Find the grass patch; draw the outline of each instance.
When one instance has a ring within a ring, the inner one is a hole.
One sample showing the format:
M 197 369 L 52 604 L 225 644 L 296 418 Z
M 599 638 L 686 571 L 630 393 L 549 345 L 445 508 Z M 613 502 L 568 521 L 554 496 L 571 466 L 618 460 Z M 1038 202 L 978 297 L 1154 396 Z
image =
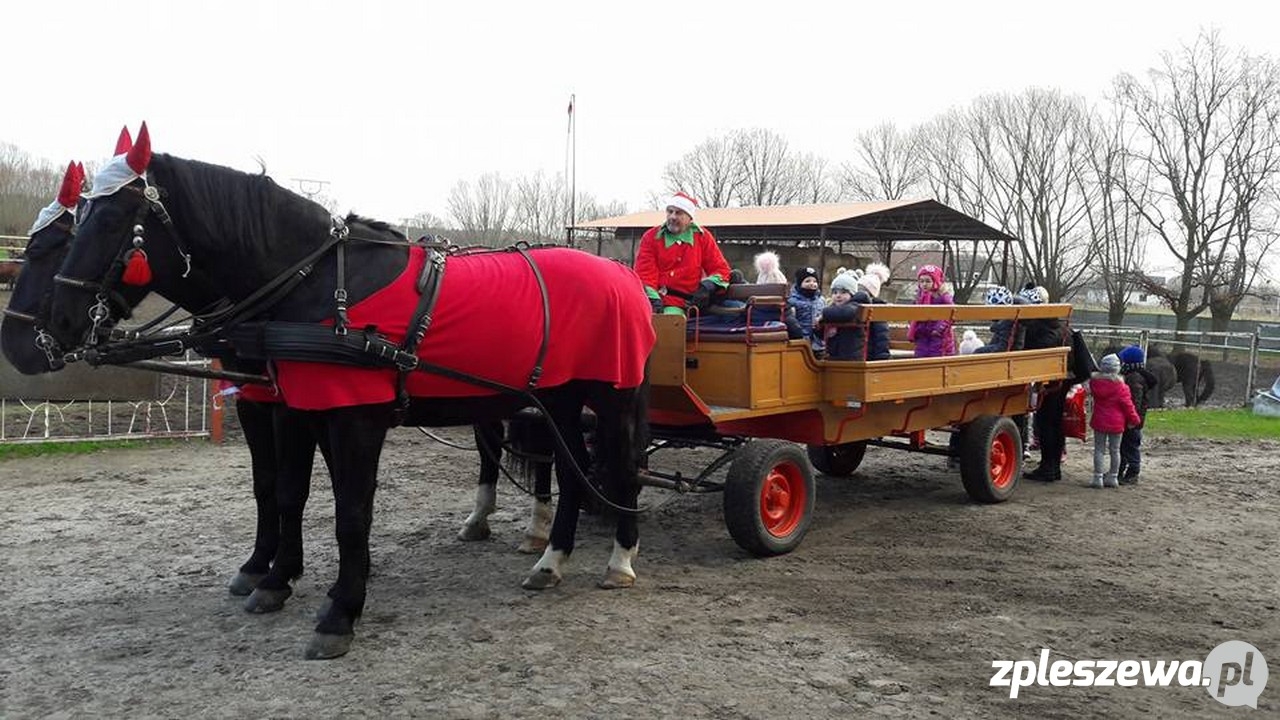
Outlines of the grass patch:
M 0 445 L 0 460 L 15 458 L 65 454 L 81 454 L 113 449 L 164 446 L 173 444 L 174 440 L 105 440 L 103 441 L 82 441 L 35 443 L 8 444 Z
M 1144 432 L 1156 435 L 1176 435 L 1188 437 L 1226 439 L 1259 439 L 1280 440 L 1280 418 L 1257 416 L 1248 409 L 1196 409 L 1152 411 L 1147 414 Z

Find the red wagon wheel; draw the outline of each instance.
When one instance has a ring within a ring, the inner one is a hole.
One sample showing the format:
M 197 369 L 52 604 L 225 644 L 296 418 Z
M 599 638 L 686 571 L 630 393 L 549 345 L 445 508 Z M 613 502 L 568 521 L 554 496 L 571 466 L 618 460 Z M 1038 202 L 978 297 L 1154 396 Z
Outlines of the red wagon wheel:
M 1003 502 L 1011 496 L 1019 482 L 1023 452 L 1021 436 L 1016 424 L 1009 417 L 986 415 L 978 418 L 965 427 L 962 434 L 960 464 L 962 482 L 967 492 L 974 500 L 987 503 Z
M 787 553 L 799 545 L 808 529 L 814 508 L 815 490 L 813 475 L 804 452 L 795 444 L 779 440 L 754 440 L 740 449 L 731 466 L 727 476 L 724 499 L 725 522 L 730 534 L 740 547 L 758 556 L 769 556 Z

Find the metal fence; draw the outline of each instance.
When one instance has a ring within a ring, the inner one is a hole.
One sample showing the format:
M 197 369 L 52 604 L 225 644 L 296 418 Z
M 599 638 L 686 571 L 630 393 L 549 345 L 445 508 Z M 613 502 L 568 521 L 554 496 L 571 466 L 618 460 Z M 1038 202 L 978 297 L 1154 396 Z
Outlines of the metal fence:
M 1259 391 L 1270 387 L 1280 372 L 1280 325 L 1260 324 L 1254 332 L 1192 332 L 1124 326 L 1073 324 L 1073 328 L 1080 330 L 1089 340 L 1090 347 L 1097 352 L 1109 346 L 1137 344 L 1148 354 L 1153 346 L 1168 354 L 1180 351 L 1192 353 L 1199 358 L 1213 362 L 1226 375 L 1226 371 L 1242 375 L 1238 382 L 1226 383 L 1223 388 L 1226 393 L 1240 393 L 1234 397 L 1223 395 L 1223 400 L 1250 403 Z
M 22 398 L 0 399 L 0 444 L 175 438 L 210 437 L 214 421 L 210 413 L 215 410 L 211 400 L 212 389 L 209 380 L 168 374 L 155 374 L 154 392 L 149 396 L 102 400 Z M 169 361 L 176 365 L 204 368 L 210 364 L 208 360 L 189 353 L 183 359 Z

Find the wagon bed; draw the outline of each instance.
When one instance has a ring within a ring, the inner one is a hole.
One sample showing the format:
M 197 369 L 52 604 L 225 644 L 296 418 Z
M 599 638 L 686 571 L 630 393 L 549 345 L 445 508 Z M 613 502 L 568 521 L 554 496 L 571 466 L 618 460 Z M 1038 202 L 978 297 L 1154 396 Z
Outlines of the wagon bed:
M 829 475 L 848 476 L 856 470 L 868 443 L 951 455 L 952 449 L 927 443 L 924 431 L 944 428 L 961 434 L 958 446 L 962 482 L 974 500 L 997 503 L 1010 497 L 1018 482 L 1023 451 L 1021 434 L 1011 418 L 1036 409 L 1039 387 L 1068 378 L 1068 347 L 927 358 L 902 357 L 873 361 L 818 360 L 806 340 L 789 340 L 775 332 L 742 333 L 734 336 L 690 335 L 683 316 L 654 316 L 658 342 L 650 361 L 650 422 L 656 447 L 699 445 L 723 448 L 725 454 L 694 480 L 649 470 L 646 483 L 689 490 L 724 490 L 727 525 L 740 546 L 761 555 L 793 550 L 806 529 L 813 502 L 812 466 Z M 856 324 L 884 321 L 901 325 L 913 320 L 951 319 L 956 326 L 1008 319 L 1023 321 L 1057 318 L 1067 325 L 1070 304 L 1009 306 L 942 306 L 874 305 L 861 307 Z M 712 482 L 710 475 L 732 462 L 726 482 Z

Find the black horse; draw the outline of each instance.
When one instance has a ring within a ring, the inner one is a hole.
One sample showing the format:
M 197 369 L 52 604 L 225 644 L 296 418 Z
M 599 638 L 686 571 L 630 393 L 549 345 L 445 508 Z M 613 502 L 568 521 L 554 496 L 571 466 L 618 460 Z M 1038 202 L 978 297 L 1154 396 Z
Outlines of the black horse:
M 314 438 L 297 424 L 276 416 L 286 408 L 279 400 L 253 386 L 246 386 L 234 406 L 250 454 L 256 513 L 256 532 L 252 551 L 227 585 L 233 595 L 248 596 L 245 607 L 252 612 L 270 612 L 283 607 L 278 594 L 252 595 L 253 590 L 270 569 L 279 548 L 281 519 L 276 496 L 278 467 L 289 464 L 300 480 L 311 476 L 316 445 Z M 68 251 L 83 178 L 83 168 L 73 163 L 67 169 L 57 200 L 38 216 L 24 253 L 26 260 L 0 324 L 0 350 L 15 369 L 26 375 L 49 373 L 63 367 L 61 347 L 44 331 L 56 273 Z M 486 516 L 493 511 L 502 450 L 503 425 L 499 422 L 476 427 L 477 444 L 483 442 L 475 511 L 459 533 L 459 539 L 477 540 L 489 537 Z M 518 468 L 533 478 L 535 496 L 531 521 L 519 549 L 523 552 L 540 552 L 545 546 L 550 524 L 550 479 L 548 470 L 536 463 Z M 207 279 L 193 270 L 180 296 L 194 308 L 210 307 L 222 298 Z M 526 419 L 513 425 L 511 443 L 519 456 L 546 454 L 547 440 L 524 426 L 534 421 Z M 266 374 L 265 364 L 224 354 L 221 358 L 226 369 L 251 374 Z M 116 314 L 139 303 L 148 290 L 123 284 Z M 306 494 L 289 496 L 298 509 L 286 517 L 301 517 Z M 132 146 L 126 130 L 115 148 L 118 155 Z
M 369 536 L 377 466 L 386 431 L 398 419 L 417 425 L 469 424 L 505 418 L 536 399 L 564 439 L 556 460 L 586 466 L 580 419 L 583 406 L 590 406 L 598 417 L 597 446 L 614 503 L 632 508 L 638 493 L 637 470 L 644 446 L 646 399 L 643 367 L 654 340 L 648 307 L 634 274 L 616 263 L 573 251 L 547 249 L 520 255 L 452 257 L 442 263 L 438 302 L 418 355 L 444 377 L 414 373 L 404 382 L 415 395 L 400 418 L 395 369 L 349 367 L 276 358 L 283 396 L 329 458 L 336 508 L 340 571 L 306 656 L 331 658 L 347 652 L 365 602 Z M 165 155 L 151 159 L 145 126 L 132 152 L 107 164 L 99 175 L 62 269 L 50 312 L 50 332 L 64 346 L 79 342 L 91 328 L 89 310 L 120 285 L 144 242 L 152 275 L 149 287 L 174 301 L 193 270 L 206 274 L 232 300 L 274 320 L 308 325 L 347 318 L 367 342 L 377 342 L 364 311 L 404 290 L 392 281 L 428 275 L 426 255 L 384 224 L 355 217 L 335 222 L 322 207 L 278 187 L 268 178 Z M 583 486 L 562 472 L 561 492 L 548 547 L 524 585 L 538 589 L 559 583 L 562 564 L 572 550 Z M 469 304 L 476 289 L 467 281 L 500 277 L 511 295 L 534 307 L 541 287 L 541 312 L 521 315 L 515 305 L 501 323 L 479 323 Z M 625 587 L 634 583 L 633 559 L 637 545 L 636 517 L 619 512 L 614 548 L 602 587 Z M 290 545 L 302 539 L 285 526 L 277 561 L 257 587 L 284 592 L 296 570 Z M 376 321 L 393 343 L 408 333 L 413 300 L 394 317 Z M 459 378 L 479 358 L 498 355 L 487 379 Z M 527 377 L 533 394 L 493 393 L 494 386 L 519 387 L 518 377 Z M 282 472 L 280 496 L 302 492 L 298 478 Z M 517 292 L 524 267 L 525 293 Z M 276 289 L 270 303 L 257 302 Z
M 1153 346 L 1148 349 L 1148 364 L 1160 369 L 1157 375 L 1162 381 L 1162 391 L 1170 390 L 1175 383 L 1182 386 L 1185 406 L 1194 407 L 1202 404 L 1210 398 L 1215 388 L 1216 381 L 1211 363 L 1193 353 L 1185 351 L 1176 351 L 1166 355 L 1158 348 Z
M 0 327 L 0 350 L 15 369 L 29 376 L 59 370 L 64 366 L 61 346 L 45 331 L 55 275 L 69 250 L 84 170 L 72 164 L 68 169 L 57 201 L 44 210 L 37 221 L 24 252 L 25 263 L 4 313 L 6 319 Z M 265 576 L 277 551 L 280 533 L 279 515 L 276 508 L 275 477 L 278 464 L 274 412 L 279 404 L 241 399 L 235 408 L 251 453 L 254 493 L 257 510 L 257 531 L 252 553 L 230 582 L 231 593 L 247 596 L 261 577 Z M 315 445 L 306 434 L 299 437 L 282 434 L 283 447 L 308 476 Z M 199 275 L 192 275 L 180 296 L 198 308 L 218 300 L 217 290 Z M 111 323 L 128 317 L 128 311 L 142 300 L 148 292 L 144 287 L 120 286 Z M 261 374 L 265 368 L 226 358 L 227 369 Z M 117 145 L 117 154 L 128 150 L 132 143 L 126 130 Z

